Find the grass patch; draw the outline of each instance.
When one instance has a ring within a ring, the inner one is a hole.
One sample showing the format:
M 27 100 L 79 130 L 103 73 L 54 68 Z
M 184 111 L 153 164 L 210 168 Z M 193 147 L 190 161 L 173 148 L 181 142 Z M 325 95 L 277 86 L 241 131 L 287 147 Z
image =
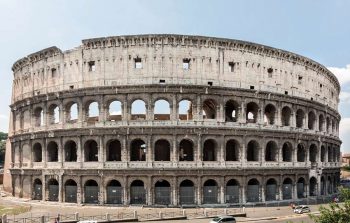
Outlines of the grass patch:
M 16 215 L 30 211 L 30 207 L 28 206 L 0 206 L 0 216 L 4 214 L 11 215 Z
M 342 170 L 349 172 L 350 172 L 350 166 L 346 166 L 342 167 Z

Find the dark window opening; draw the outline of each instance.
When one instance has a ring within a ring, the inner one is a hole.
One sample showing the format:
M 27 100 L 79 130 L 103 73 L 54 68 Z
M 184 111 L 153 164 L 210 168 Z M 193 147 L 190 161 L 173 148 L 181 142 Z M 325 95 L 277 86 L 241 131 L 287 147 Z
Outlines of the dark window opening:
M 278 150 L 277 145 L 275 142 L 271 141 L 267 143 L 265 153 L 265 160 L 268 161 L 277 161 Z
M 203 118 L 206 119 L 214 119 L 216 118 L 217 108 L 217 102 L 212 99 L 208 99 L 203 102 Z
M 257 104 L 253 102 L 251 102 L 247 104 L 246 109 L 246 119 L 247 123 L 256 123 L 258 118 L 258 112 L 259 108 Z
M 254 86 L 250 86 L 250 89 L 253 90 L 254 90 Z
M 57 75 L 57 69 L 56 68 L 52 68 L 51 70 L 51 74 L 52 78 L 55 78 Z
M 306 153 L 304 146 L 302 144 L 298 144 L 297 149 L 297 161 L 300 162 L 305 162 L 305 151 Z
M 58 147 L 57 143 L 52 141 L 53 142 L 50 142 L 47 146 L 48 157 L 46 158 L 48 158 L 48 162 L 57 162 L 58 160 Z
M 273 125 L 275 122 L 276 109 L 272 104 L 268 104 L 265 108 L 264 117 L 264 123 L 269 125 Z
M 89 70 L 90 72 L 94 72 L 96 69 L 95 61 L 90 61 L 88 62 Z
M 228 140 L 226 144 L 226 161 L 238 161 L 239 159 L 239 145 L 237 141 L 233 140 Z
M 135 62 L 134 67 L 136 69 L 142 69 L 142 62 L 141 58 L 138 58 L 138 57 L 134 59 L 134 64 Z
M 238 118 L 239 108 L 239 106 L 237 102 L 230 100 L 225 105 L 225 121 L 228 122 L 236 122 Z
M 73 162 L 77 161 L 77 146 L 75 142 L 71 140 L 66 142 L 64 147 L 65 153 L 65 161 L 68 162 Z
M 255 141 L 250 141 L 247 146 L 247 161 L 259 161 L 259 144 Z
M 183 70 L 189 70 L 190 68 L 190 59 L 186 58 L 184 58 L 183 61 Z
M 193 151 L 193 143 L 189 140 L 182 140 L 180 143 L 179 160 L 180 161 L 192 161 L 194 160 Z
M 119 140 L 113 140 L 107 143 L 107 154 L 106 152 L 107 157 L 107 161 L 121 161 L 121 142 L 120 144 Z
M 131 161 L 146 161 L 146 145 L 144 141 L 139 139 L 132 141 L 131 146 L 131 158 L 130 156 Z
M 98 161 L 98 145 L 96 141 L 92 140 L 88 140 L 85 144 L 84 146 L 84 150 L 85 160 L 87 162 L 94 162 Z
M 210 139 L 204 142 L 203 155 L 203 161 L 216 161 L 216 142 Z
M 234 72 L 235 64 L 234 62 L 230 62 L 228 63 L 229 69 L 230 72 Z
M 170 143 L 166 140 L 158 140 L 157 142 L 156 140 L 154 152 L 155 161 L 170 161 Z

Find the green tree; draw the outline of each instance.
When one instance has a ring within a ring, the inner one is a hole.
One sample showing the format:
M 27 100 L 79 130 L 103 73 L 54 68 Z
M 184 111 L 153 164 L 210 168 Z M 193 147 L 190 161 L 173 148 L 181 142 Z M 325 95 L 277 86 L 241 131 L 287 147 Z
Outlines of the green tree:
M 0 164 L 3 164 L 4 163 L 5 155 L 6 144 L 6 140 L 8 136 L 8 134 L 3 132 L 0 132 Z
M 348 188 L 341 188 L 340 193 L 340 200 L 345 203 L 330 203 L 328 207 L 323 206 L 319 207 L 320 215 L 316 216 L 311 214 L 310 216 L 315 222 L 316 223 L 349 223 L 350 221 L 350 189 Z

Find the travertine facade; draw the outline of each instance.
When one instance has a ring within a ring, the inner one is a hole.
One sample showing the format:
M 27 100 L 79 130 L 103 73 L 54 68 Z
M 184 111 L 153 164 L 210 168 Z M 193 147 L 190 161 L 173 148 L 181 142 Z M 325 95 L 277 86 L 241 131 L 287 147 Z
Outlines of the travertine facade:
M 340 87 L 334 75 L 323 66 L 307 58 L 281 50 L 248 42 L 207 37 L 172 35 L 139 35 L 110 37 L 84 40 L 81 46 L 65 52 L 53 47 L 37 52 L 17 61 L 13 66 L 14 77 L 11 109 L 10 140 L 7 149 L 7 166 L 10 172 L 11 188 L 15 196 L 64 202 L 109 204 L 189 205 L 261 202 L 283 200 L 290 200 L 334 194 L 339 181 L 340 163 L 340 141 L 338 135 L 340 116 L 337 110 Z

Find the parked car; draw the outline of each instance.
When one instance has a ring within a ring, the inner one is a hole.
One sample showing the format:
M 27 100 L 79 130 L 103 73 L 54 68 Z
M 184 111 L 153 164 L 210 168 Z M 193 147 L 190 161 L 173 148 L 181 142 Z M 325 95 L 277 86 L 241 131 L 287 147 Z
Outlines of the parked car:
M 309 207 L 305 205 L 301 205 L 296 207 L 295 206 L 294 213 L 302 214 L 303 213 L 307 213 L 311 211 Z
M 212 223 L 224 223 L 222 222 L 231 223 L 236 223 L 236 221 L 234 217 L 230 216 L 219 216 L 214 218 L 209 222 Z

